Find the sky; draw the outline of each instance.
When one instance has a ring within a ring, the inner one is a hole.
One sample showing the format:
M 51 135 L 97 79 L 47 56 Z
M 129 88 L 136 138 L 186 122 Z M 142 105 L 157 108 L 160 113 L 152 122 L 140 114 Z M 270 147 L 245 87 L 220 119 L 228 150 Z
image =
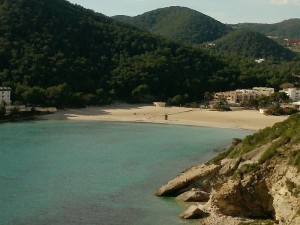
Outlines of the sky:
M 196 10 L 222 22 L 230 24 L 246 22 L 261 23 L 275 23 L 292 18 L 300 18 L 300 0 L 67 0 L 69 1 L 108 16 L 119 15 L 135 16 L 155 9 L 171 6 L 184 6 Z

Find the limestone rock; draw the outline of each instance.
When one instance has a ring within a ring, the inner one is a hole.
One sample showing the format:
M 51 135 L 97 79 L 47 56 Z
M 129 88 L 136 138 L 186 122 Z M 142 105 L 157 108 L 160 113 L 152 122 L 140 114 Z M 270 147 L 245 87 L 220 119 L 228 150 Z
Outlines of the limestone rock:
M 185 212 L 180 215 L 181 218 L 186 219 L 197 219 L 207 217 L 209 214 L 200 209 L 197 205 L 192 205 L 194 206 L 190 206 Z
M 208 181 L 215 177 L 215 176 L 221 167 L 220 165 L 213 165 L 215 164 L 210 165 L 200 164 L 199 166 L 195 166 L 189 169 L 178 176 L 164 185 L 161 188 L 160 187 L 156 193 L 157 196 L 176 196 L 180 190 L 181 190 L 187 187 L 192 184 L 192 183 L 197 181 L 197 183 L 201 185 L 204 181 L 205 181 L 209 183 Z
M 255 218 L 273 218 L 275 213 L 272 205 L 273 201 L 273 197 L 269 194 L 269 190 L 265 181 L 266 180 L 254 181 L 252 176 L 250 176 L 242 182 L 239 180 L 228 180 L 222 187 L 212 198 L 212 204 L 217 207 L 219 212 L 222 214 L 230 216 L 237 216 Z
M 181 201 L 188 202 L 207 202 L 209 199 L 210 194 L 206 192 L 202 191 L 198 189 L 192 189 L 192 190 L 185 192 L 177 197 L 176 199 Z

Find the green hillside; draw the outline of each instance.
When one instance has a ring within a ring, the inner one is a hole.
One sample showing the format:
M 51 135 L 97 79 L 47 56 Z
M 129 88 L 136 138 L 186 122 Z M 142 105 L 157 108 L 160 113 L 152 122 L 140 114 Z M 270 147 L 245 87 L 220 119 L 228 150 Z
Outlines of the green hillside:
M 112 18 L 124 22 L 128 23 L 140 29 L 149 31 L 154 34 L 163 36 L 169 38 L 173 40 L 191 44 L 200 44 L 207 41 L 211 41 L 219 38 L 223 36 L 229 32 L 230 28 L 218 21 L 208 16 L 194 10 L 183 7 L 174 6 L 170 7 L 164 8 L 154 10 L 135 17 L 121 16 L 116 16 Z
M 289 60 L 294 57 L 294 53 L 278 44 L 278 43 L 268 38 L 262 34 L 252 31 L 244 29 L 238 29 L 218 40 L 213 43 L 215 44 L 214 48 L 218 50 L 218 51 L 235 54 L 240 56 L 256 58 L 262 58 L 276 60 Z
M 34 104 L 63 106 L 106 103 L 114 100 L 137 101 L 165 100 L 178 95 L 183 95 L 190 100 L 197 100 L 201 99 L 205 91 L 214 91 L 223 87 L 232 88 L 238 72 L 232 72 L 224 62 L 206 54 L 202 50 L 184 46 L 156 37 L 97 13 L 72 4 L 64 0 L 0 0 L 0 85 L 13 87 L 13 100 Z
M 259 32 L 267 36 L 271 36 L 276 37 L 280 40 L 287 39 L 300 38 L 300 19 L 298 18 L 294 18 L 296 19 L 291 19 L 283 21 L 278 23 L 272 24 L 267 24 L 249 23 L 245 23 L 233 25 L 234 27 L 245 28 L 255 31 Z

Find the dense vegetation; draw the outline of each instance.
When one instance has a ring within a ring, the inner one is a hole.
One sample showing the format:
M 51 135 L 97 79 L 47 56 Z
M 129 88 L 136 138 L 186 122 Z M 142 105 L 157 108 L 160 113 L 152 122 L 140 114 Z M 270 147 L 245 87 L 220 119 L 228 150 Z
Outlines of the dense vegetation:
M 255 169 L 260 165 L 271 159 L 275 156 L 283 155 L 284 157 L 289 159 L 288 163 L 295 166 L 300 170 L 300 158 L 299 149 L 295 149 L 295 146 L 298 146 L 300 142 L 300 135 L 298 131 L 300 130 L 300 114 L 296 113 L 283 122 L 277 123 L 272 127 L 268 127 L 258 132 L 248 136 L 235 146 L 222 153 L 210 161 L 209 163 L 219 163 L 223 159 L 227 157 L 230 158 L 235 158 L 243 155 L 257 148 L 269 144 L 266 148 L 258 161 L 258 164 L 248 164 L 247 167 L 243 168 L 245 173 L 248 171 Z
M 247 57 L 258 58 L 262 58 L 270 60 L 290 60 L 295 57 L 295 53 L 294 53 L 280 45 L 279 44 L 263 35 L 256 32 L 244 29 L 238 29 L 221 38 L 214 42 L 215 46 L 211 46 L 218 51 L 225 52 Z
M 231 26 L 241 28 L 246 28 L 254 31 L 259 32 L 267 36 L 271 36 L 276 37 L 280 40 L 286 39 L 300 38 L 300 19 L 291 19 L 283 21 L 278 23 L 272 24 L 266 24 L 248 23 L 244 23 L 233 25 Z
M 151 34 L 112 19 L 105 16 L 72 4 L 64 0 L 0 0 L 0 85 L 12 87 L 12 100 L 18 103 L 25 103 L 33 105 L 76 106 L 83 106 L 87 104 L 105 104 L 115 100 L 134 102 L 149 102 L 155 100 L 168 100 L 174 104 L 178 104 L 203 100 L 204 93 L 257 86 L 267 86 L 279 87 L 281 83 L 293 82 L 290 75 L 299 73 L 300 69 L 299 60 L 279 62 L 271 61 L 257 65 L 252 58 L 237 58 L 232 54 L 190 46 L 174 42 Z M 191 30 L 208 28 L 207 32 L 218 36 L 228 31 L 226 27 L 208 17 L 204 16 L 205 25 L 194 23 L 185 26 Z M 184 16 L 188 16 L 190 10 L 184 8 L 170 7 L 171 11 L 180 11 Z M 199 36 L 214 38 L 204 32 Z M 199 16 L 197 12 L 192 11 L 192 18 Z M 187 32 L 187 36 L 194 37 L 198 36 Z M 173 15 L 175 19 L 181 16 Z M 188 26 L 197 26 L 192 29 Z
M 163 8 L 154 10 L 135 17 L 121 16 L 117 16 L 113 17 L 114 19 L 128 23 L 140 29 L 149 31 L 154 34 L 163 36 L 172 39 L 170 40 L 178 41 L 191 44 L 200 44 L 204 42 L 209 41 L 215 40 L 227 34 L 231 29 L 226 25 L 208 16 L 194 10 L 183 7 L 173 6 L 171 7 Z
M 221 38 L 213 41 L 216 37 L 212 38 L 207 38 L 208 42 L 203 44 L 205 51 L 211 51 L 212 55 L 227 62 L 230 66 L 230 70 L 238 74 L 236 82 L 239 88 L 247 88 L 255 86 L 270 86 L 278 89 L 281 84 L 287 82 L 299 82 L 292 77 L 292 74 L 299 74 L 300 68 L 299 56 L 283 47 L 276 42 L 258 33 L 252 31 L 242 29 L 238 30 L 235 29 L 230 31 L 226 25 L 223 25 L 223 35 L 219 32 Z M 216 32 L 210 24 L 215 21 L 208 17 L 201 19 L 202 14 L 190 9 L 179 7 L 170 7 L 152 11 L 136 17 L 122 16 L 114 16 L 115 19 L 128 23 L 141 29 L 145 29 L 152 33 L 160 34 L 170 39 L 195 44 L 202 43 L 197 41 L 190 41 L 198 35 L 192 35 L 192 31 L 188 30 L 190 26 L 183 26 L 185 22 L 189 21 L 187 14 L 194 15 L 195 21 L 189 20 L 195 24 L 201 22 L 203 29 L 193 29 L 193 32 L 199 32 L 202 38 L 206 36 L 204 29 L 208 32 Z M 261 64 L 254 63 L 254 59 L 265 58 L 265 62 Z M 225 85 L 222 87 L 216 87 L 217 90 L 228 90 L 231 88 Z M 189 39 L 182 38 L 176 38 L 181 36 L 185 38 L 188 33 Z M 220 43 L 214 48 L 214 42 Z M 172 32 L 166 31 L 171 28 Z M 173 24 L 172 26 L 168 27 L 169 24 Z M 176 14 L 172 13 L 178 11 Z M 172 34 L 173 31 L 176 35 Z
M 205 91 L 215 91 L 225 87 L 233 89 L 238 74 L 236 70 L 231 71 L 230 67 L 224 62 L 206 54 L 202 50 L 174 43 L 165 39 L 156 37 L 92 11 L 71 4 L 64 0 L 0 0 L 0 82 L 4 86 L 10 86 L 13 90 L 13 100 L 34 104 L 63 106 L 107 103 L 113 100 L 142 101 L 163 100 L 179 95 L 186 96 L 189 100 L 200 99 Z

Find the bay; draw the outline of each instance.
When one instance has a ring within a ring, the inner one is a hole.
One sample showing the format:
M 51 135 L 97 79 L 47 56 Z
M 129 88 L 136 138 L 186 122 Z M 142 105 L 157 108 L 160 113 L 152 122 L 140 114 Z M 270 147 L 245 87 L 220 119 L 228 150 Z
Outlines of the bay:
M 228 145 L 233 137 L 242 138 L 252 132 L 242 130 L 172 125 L 86 121 L 32 121 L 19 123 L 8 123 L 0 125 L 0 224 L 29 224 L 41 224 L 45 225 L 66 224 L 125 225 L 181 225 L 193 223 L 179 219 L 178 214 L 184 210 L 184 206 L 177 203 L 172 198 L 159 198 L 154 196 L 155 191 L 158 187 L 190 166 L 203 162 L 217 154 L 214 149 L 223 148 Z

